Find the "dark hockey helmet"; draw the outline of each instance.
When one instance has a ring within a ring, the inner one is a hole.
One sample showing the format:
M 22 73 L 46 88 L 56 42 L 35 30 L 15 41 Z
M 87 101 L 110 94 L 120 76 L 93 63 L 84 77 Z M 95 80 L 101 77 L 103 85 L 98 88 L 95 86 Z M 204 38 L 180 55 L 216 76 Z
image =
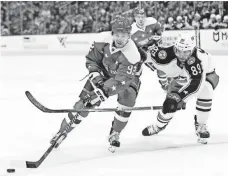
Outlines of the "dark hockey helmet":
M 119 32 L 128 33 L 130 34 L 131 32 L 132 27 L 131 26 L 130 21 L 125 17 L 120 16 L 113 22 L 112 27 L 112 32 L 115 33 Z

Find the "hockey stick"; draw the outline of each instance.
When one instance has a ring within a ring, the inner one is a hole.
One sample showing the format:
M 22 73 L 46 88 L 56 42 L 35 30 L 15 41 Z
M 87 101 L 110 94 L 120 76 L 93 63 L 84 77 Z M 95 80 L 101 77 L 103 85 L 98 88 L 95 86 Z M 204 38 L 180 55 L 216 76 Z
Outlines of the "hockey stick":
M 26 167 L 29 168 L 38 168 L 46 158 L 51 152 L 55 147 L 57 143 L 57 142 L 61 137 L 63 135 L 59 135 L 59 136 L 52 144 L 42 156 L 39 160 L 34 162 L 32 161 L 26 161 Z M 73 123 L 75 123 L 76 120 L 78 116 L 78 112 L 77 115 L 74 116 L 65 128 L 65 130 L 63 131 L 69 132 L 69 130 Z
M 43 112 L 48 113 L 61 113 L 78 112 L 110 112 L 117 111 L 120 109 L 116 108 L 104 108 L 88 109 L 89 108 L 81 109 L 50 109 L 44 106 L 34 98 L 34 96 L 28 91 L 25 92 L 25 93 L 27 97 L 34 106 L 35 106 Z M 147 110 L 158 110 L 162 109 L 162 106 L 147 106 L 143 107 L 135 107 L 122 109 L 125 111 L 130 111 Z
M 53 143 L 42 156 L 39 160 L 34 162 L 32 161 L 26 161 L 26 167 L 29 168 L 38 168 L 39 166 L 44 160 L 51 152 L 54 148 L 55 144 L 56 143 Z

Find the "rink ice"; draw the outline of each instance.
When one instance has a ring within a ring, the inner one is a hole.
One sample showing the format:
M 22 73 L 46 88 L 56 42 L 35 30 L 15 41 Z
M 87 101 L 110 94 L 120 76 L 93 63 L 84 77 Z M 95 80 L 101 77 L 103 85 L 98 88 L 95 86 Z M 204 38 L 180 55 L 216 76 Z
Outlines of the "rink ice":
M 228 176 L 227 166 L 228 160 L 228 133 L 227 100 L 228 80 L 227 71 L 228 60 L 227 56 L 215 56 L 217 64 L 216 72 L 220 75 L 220 84 L 215 92 L 212 110 L 208 125 L 211 133 L 211 137 L 208 145 L 201 145 L 196 143 L 196 137 L 194 132 L 193 117 L 195 109 L 195 99 L 189 102 L 185 111 L 178 112 L 165 131 L 156 136 L 150 137 L 142 137 L 141 131 L 156 120 L 157 111 L 140 111 L 132 113 L 132 115 L 127 126 L 121 135 L 121 147 L 113 154 L 108 151 L 108 146 L 107 138 L 113 118 L 113 113 L 91 113 L 87 119 L 70 134 L 60 147 L 48 156 L 39 169 L 25 169 L 21 165 L 26 160 L 33 161 L 38 160 L 49 145 L 49 141 L 52 136 L 59 128 L 59 126 L 65 114 L 45 114 L 34 107 L 28 100 L 24 94 L 27 89 L 41 102 L 45 105 L 51 108 L 71 108 L 78 99 L 78 96 L 85 82 L 86 81 L 78 81 L 88 73 L 84 65 L 85 61 L 84 56 L 17 56 L 13 57 L 5 56 L 0 59 L 0 111 L 1 116 L 0 127 L 0 176 L 5 175 L 11 175 L 6 173 L 6 168 L 12 167 L 16 169 L 16 173 L 11 174 L 17 176 L 60 176 L 64 175 L 69 176 L 96 176 L 137 175 L 182 176 Z M 142 79 L 142 84 L 136 106 L 144 106 L 161 105 L 165 95 L 161 90 L 156 78 L 156 74 L 144 68 Z M 116 97 L 114 95 L 100 107 L 116 107 Z

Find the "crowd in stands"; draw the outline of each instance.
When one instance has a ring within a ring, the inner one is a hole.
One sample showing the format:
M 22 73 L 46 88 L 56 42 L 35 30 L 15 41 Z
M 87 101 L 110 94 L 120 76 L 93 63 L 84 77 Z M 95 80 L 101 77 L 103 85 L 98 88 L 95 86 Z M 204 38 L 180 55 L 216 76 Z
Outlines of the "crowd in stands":
M 208 2 L 192 1 L 143 1 L 140 2 L 136 1 L 62 1 L 25 1 L 27 2 L 19 1 L 1 1 L 1 35 L 19 35 L 52 34 L 86 33 L 93 33 L 111 30 L 111 23 L 117 14 L 125 14 L 133 23 L 134 19 L 134 9 L 140 6 L 145 9 L 147 16 L 156 18 L 162 25 L 165 30 L 192 29 L 198 28 L 202 29 L 221 28 L 228 28 L 228 2 L 212 1 Z

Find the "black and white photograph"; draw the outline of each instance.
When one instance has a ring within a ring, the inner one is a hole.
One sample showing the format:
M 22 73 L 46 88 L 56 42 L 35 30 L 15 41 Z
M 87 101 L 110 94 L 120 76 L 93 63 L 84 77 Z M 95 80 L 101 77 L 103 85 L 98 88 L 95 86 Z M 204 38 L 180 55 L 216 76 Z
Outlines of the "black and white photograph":
M 188 176 L 228 176 L 228 108 L 228 32 L 228 1 L 154 1 L 1 1 L 0 76 L 0 176 Z

